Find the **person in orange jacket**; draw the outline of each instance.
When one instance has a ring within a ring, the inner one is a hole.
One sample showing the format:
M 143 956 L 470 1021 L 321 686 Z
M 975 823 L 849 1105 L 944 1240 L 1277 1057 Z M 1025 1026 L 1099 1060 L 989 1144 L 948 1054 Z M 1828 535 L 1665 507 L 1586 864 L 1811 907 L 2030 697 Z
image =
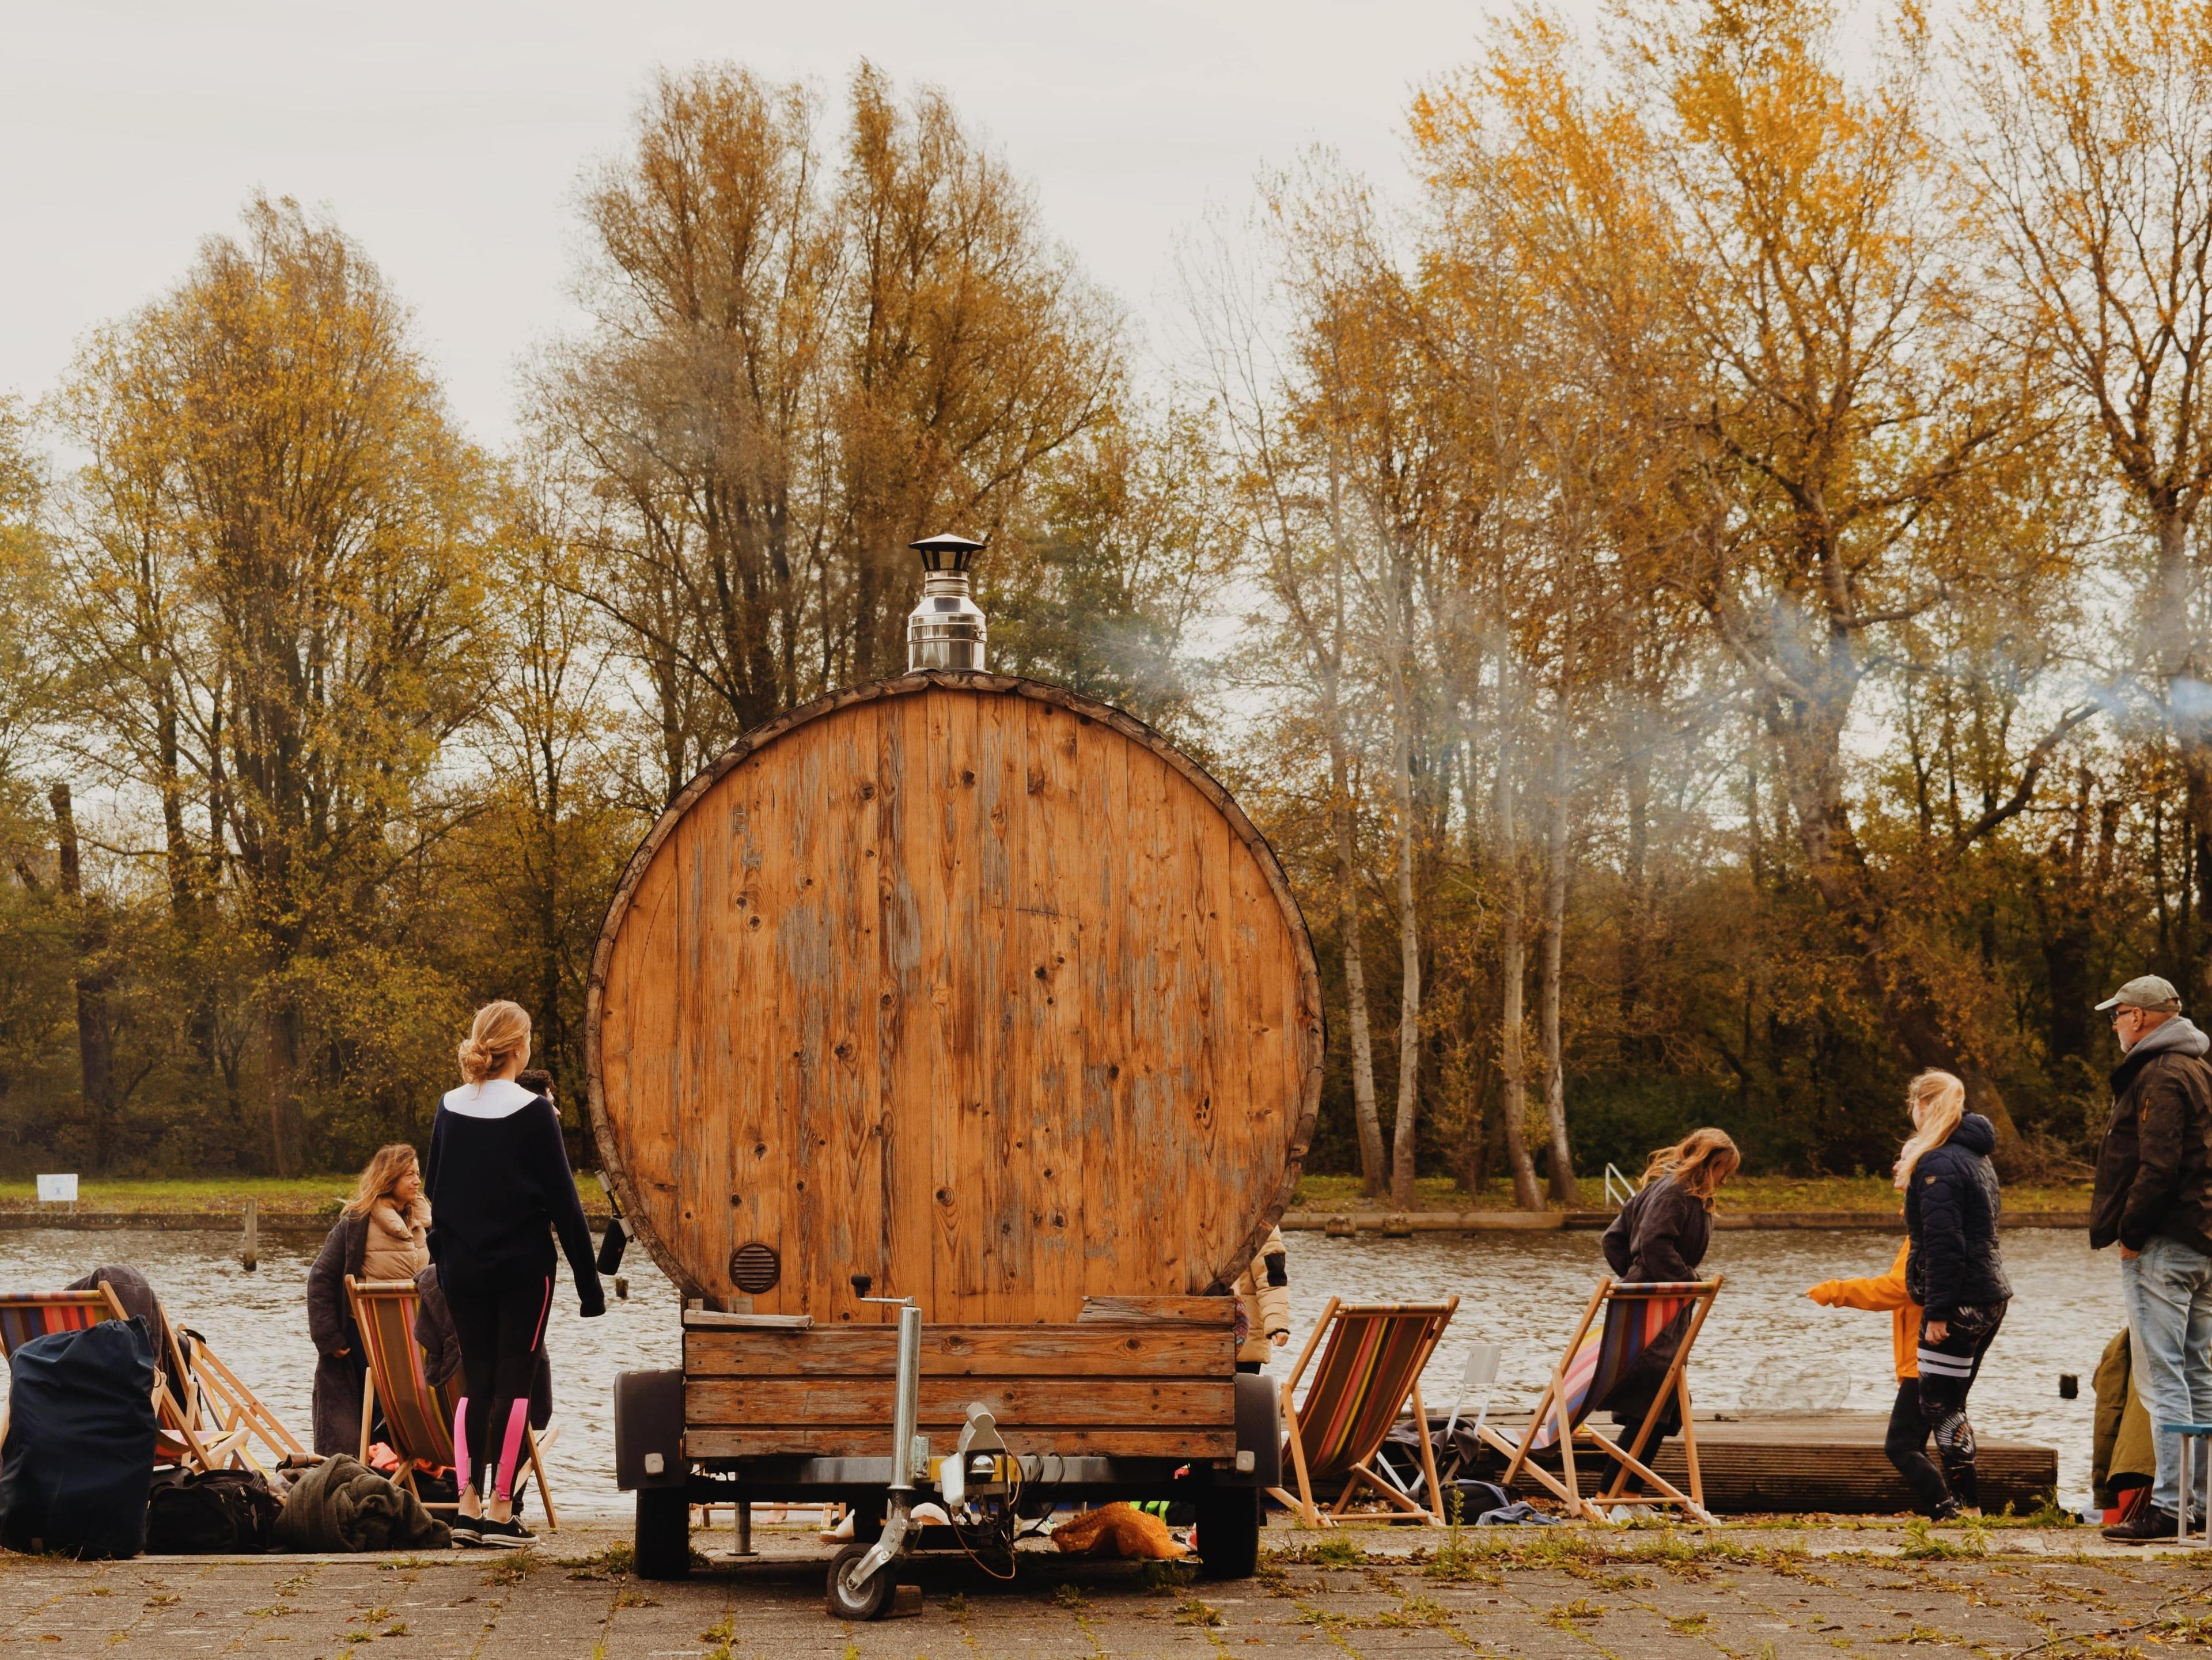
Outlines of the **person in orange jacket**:
M 1911 1242 L 1903 1243 L 1889 1271 L 1871 1278 L 1825 1280 L 1806 1293 L 1819 1304 L 1892 1312 L 1893 1359 L 1899 1388 L 1885 1438 L 1885 1453 L 1914 1493 L 1917 1508 L 1934 1518 L 1955 1511 L 1955 1502 L 1940 1468 L 1925 1454 L 1929 1432 L 1920 1408 L 1917 1355 L 1923 1309 L 1911 1299 L 1905 1280 Z

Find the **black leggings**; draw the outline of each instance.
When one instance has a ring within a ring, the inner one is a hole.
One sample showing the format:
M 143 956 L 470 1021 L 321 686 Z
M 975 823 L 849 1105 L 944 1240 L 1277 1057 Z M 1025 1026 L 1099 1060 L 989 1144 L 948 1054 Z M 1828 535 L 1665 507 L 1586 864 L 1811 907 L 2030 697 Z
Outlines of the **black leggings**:
M 1943 1511 L 1952 1495 L 1942 1471 L 1923 1452 L 1929 1432 L 1922 1414 L 1919 1378 L 1900 1378 L 1885 1439 L 1885 1452 L 1912 1492 L 1915 1508 L 1931 1517 Z
M 1966 1410 L 1966 1398 L 1989 1347 L 2001 1326 L 2008 1304 L 2001 1303 L 1984 1307 L 1962 1307 L 1954 1313 L 1942 1342 L 1929 1342 L 1923 1330 L 1918 1351 L 1917 1402 L 1923 1434 L 1932 1438 L 1942 1468 L 1930 1514 L 1948 1508 L 1948 1500 L 1969 1508 L 1978 1506 L 1974 1434 Z M 1894 1414 L 1888 1445 L 1892 1459 L 1920 1495 L 1922 1488 L 1913 1472 L 1899 1460 L 1897 1427 Z M 1912 1454 L 1920 1455 L 1921 1438 L 1913 1438 Z
M 457 1486 L 465 1490 L 473 1483 L 480 1495 L 510 1500 L 525 1442 L 531 1389 L 543 1345 L 552 1289 L 550 1275 L 495 1289 L 447 1288 L 446 1296 L 461 1350 L 465 1392 L 456 1403 L 454 1432 Z M 493 1437 L 501 1439 L 495 1462 Z

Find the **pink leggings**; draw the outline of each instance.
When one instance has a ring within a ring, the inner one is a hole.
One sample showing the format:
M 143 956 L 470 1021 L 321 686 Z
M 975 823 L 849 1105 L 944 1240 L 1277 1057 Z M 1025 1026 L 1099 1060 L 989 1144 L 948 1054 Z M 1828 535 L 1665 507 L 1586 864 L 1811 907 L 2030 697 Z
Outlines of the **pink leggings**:
M 531 1390 L 543 1346 L 553 1282 L 548 1276 L 494 1289 L 446 1287 L 446 1297 L 461 1348 L 465 1392 L 456 1404 L 453 1430 L 457 1487 L 476 1486 L 480 1494 L 510 1500 L 524 1444 Z M 500 1438 L 495 1459 L 494 1434 Z

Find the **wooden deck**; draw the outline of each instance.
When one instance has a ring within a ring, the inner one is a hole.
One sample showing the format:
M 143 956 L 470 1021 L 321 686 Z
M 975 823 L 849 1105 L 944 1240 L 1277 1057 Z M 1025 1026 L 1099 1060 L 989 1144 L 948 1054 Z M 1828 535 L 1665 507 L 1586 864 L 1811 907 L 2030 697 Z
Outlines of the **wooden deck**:
M 1782 1513 L 1888 1514 L 1911 1510 L 1912 1498 L 1882 1450 L 1887 1415 L 1876 1412 L 1696 1414 L 1695 1423 L 1707 1508 L 1717 1514 Z M 2057 1486 L 2056 1450 L 2031 1442 L 1979 1437 L 1977 1465 L 1983 1508 L 1995 1514 L 2009 1504 L 2018 1514 L 2034 1511 Z M 1669 1481 L 1685 1485 L 1686 1474 L 1679 1436 L 1669 1439 L 1655 1468 Z M 1516 1440 L 1522 1419 L 1492 1420 Z M 1498 1460 L 1486 1459 L 1473 1474 L 1494 1475 Z

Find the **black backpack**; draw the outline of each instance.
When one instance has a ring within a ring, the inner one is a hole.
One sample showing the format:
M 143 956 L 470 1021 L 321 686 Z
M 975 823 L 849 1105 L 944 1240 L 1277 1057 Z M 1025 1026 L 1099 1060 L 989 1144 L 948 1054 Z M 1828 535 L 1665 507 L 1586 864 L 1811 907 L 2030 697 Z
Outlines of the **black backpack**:
M 146 1549 L 152 1554 L 263 1553 L 271 1548 L 276 1519 L 283 1503 L 258 1473 L 246 1470 L 218 1470 L 206 1473 L 165 1472 L 156 1478 L 148 1505 Z
M 40 1551 L 88 1558 L 129 1558 L 142 1550 L 157 1428 L 150 1396 L 155 1373 L 152 1348 L 144 1322 L 135 1316 L 126 1322 L 106 1321 L 86 1329 L 51 1333 L 21 1344 L 10 1356 L 9 1415 L 0 1459 L 0 1544 L 18 1552 Z

